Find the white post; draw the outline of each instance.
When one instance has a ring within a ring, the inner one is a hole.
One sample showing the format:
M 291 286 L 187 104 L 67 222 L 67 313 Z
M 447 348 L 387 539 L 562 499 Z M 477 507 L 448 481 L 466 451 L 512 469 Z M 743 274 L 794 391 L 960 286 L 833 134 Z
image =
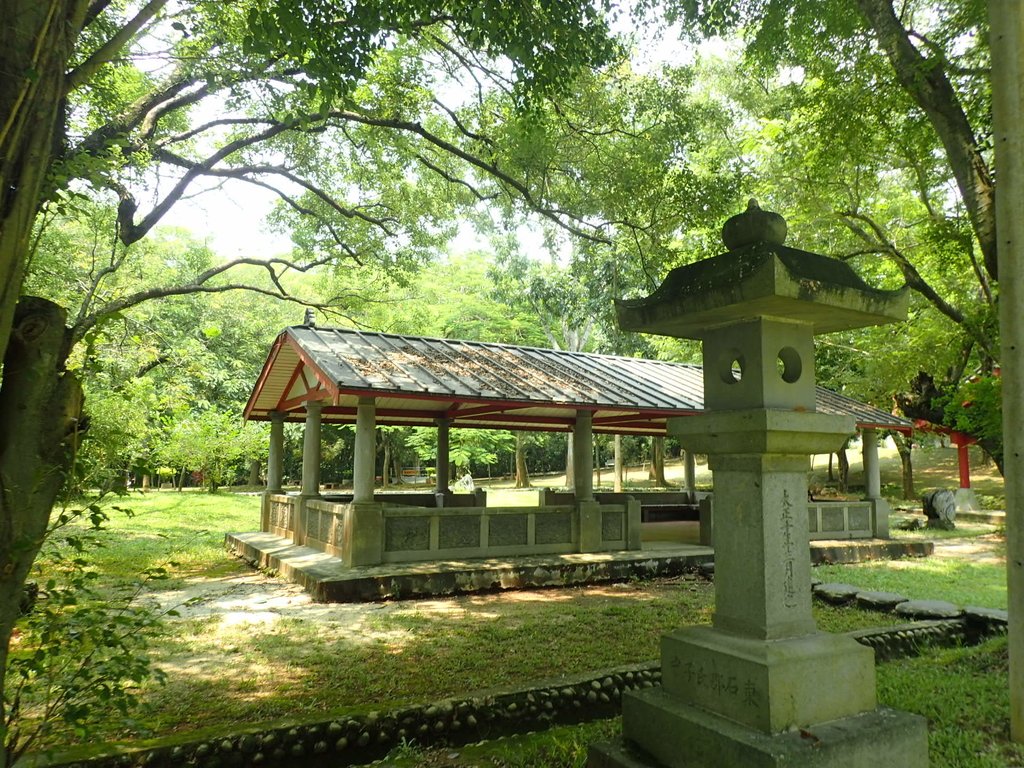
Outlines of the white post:
M 695 456 L 693 451 L 684 449 L 684 467 L 685 489 L 688 494 L 691 502 L 695 501 L 696 497 L 696 484 L 695 482 L 696 468 Z
M 282 491 L 283 471 L 283 429 L 285 413 L 275 411 L 270 413 L 271 419 L 271 424 L 269 444 L 267 480 L 267 492 L 272 493 L 278 493 Z
M 861 431 L 862 439 L 862 456 L 865 490 L 865 498 L 870 499 L 877 499 L 881 497 L 881 488 L 877 429 L 865 429 Z
M 353 502 L 372 502 L 374 493 L 376 448 L 375 439 L 375 398 L 359 398 L 357 412 L 353 475 Z
M 437 444 L 435 494 L 444 494 L 449 490 L 450 478 L 449 458 L 450 444 L 450 430 L 451 418 L 437 418 L 436 422 L 437 426 Z
M 574 474 L 576 499 L 578 501 L 593 501 L 593 415 L 591 411 L 585 410 L 577 410 L 574 430 L 572 436 Z
M 1024 126 L 1024 8 L 1019 0 L 989 0 L 989 7 L 995 162 L 998 173 L 998 191 L 996 205 L 1000 307 L 1001 361 L 1006 511 L 1009 632 L 1010 729 L 1012 739 L 1024 743 L 1024 508 L 1024 437 L 1019 426 L 1024 422 L 1024 325 L 1019 314 L 1024 298 L 1024 204 Z
M 306 405 L 306 417 L 304 429 L 302 471 L 301 494 L 311 496 L 319 496 L 320 465 L 321 459 L 321 417 L 322 401 L 308 401 Z

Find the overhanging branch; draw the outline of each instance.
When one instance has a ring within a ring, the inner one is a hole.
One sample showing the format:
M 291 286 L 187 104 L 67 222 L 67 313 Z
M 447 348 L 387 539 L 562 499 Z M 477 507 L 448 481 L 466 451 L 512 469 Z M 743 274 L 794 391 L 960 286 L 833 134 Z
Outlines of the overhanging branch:
M 122 27 L 103 45 L 95 51 L 83 62 L 65 77 L 65 94 L 73 91 L 92 78 L 101 67 L 112 60 L 135 36 L 138 32 L 162 10 L 169 0 L 150 0 L 131 20 Z
M 298 263 L 287 259 L 277 258 L 265 260 L 247 257 L 242 257 L 205 270 L 188 282 L 177 285 L 152 287 L 106 303 L 103 307 L 76 322 L 70 331 L 71 343 L 78 343 L 86 333 L 105 317 L 124 311 L 144 302 L 154 299 L 199 293 L 217 293 L 235 290 L 246 290 L 280 299 L 318 308 L 325 308 L 327 304 L 322 304 L 289 294 L 280 281 L 281 275 L 290 270 L 305 272 L 329 262 L 329 258 L 318 259 L 305 263 Z M 243 283 L 216 283 L 212 281 L 232 269 L 244 265 L 261 267 L 266 270 L 275 289 Z
M 888 237 L 881 226 L 870 217 L 856 211 L 849 210 L 838 212 L 840 221 L 861 240 L 892 260 L 899 268 L 909 287 L 923 296 L 944 315 L 966 331 L 971 338 L 989 355 L 993 354 L 988 340 L 984 334 L 978 332 L 962 313 L 939 295 L 923 277 L 907 256 Z
M 611 246 L 612 240 L 583 229 L 582 226 L 590 226 L 580 218 L 562 210 L 546 206 L 540 202 L 526 184 L 507 173 L 496 164 L 473 154 L 453 144 L 428 130 L 419 122 L 401 120 L 396 118 L 380 118 L 345 110 L 339 110 L 330 112 L 328 117 L 375 127 L 388 128 L 418 135 L 428 143 L 484 172 L 515 191 L 531 210 L 550 220 L 563 229 L 577 236 L 590 241 Z

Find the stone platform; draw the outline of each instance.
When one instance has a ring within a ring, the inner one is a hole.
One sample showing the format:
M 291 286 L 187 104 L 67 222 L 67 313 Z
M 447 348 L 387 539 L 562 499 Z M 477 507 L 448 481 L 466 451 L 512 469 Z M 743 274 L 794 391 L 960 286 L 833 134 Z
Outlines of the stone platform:
M 981 523 L 1006 526 L 1006 515 L 1005 511 L 986 510 L 979 510 L 977 511 L 957 511 L 955 522 L 964 522 Z
M 719 768 L 723 766 L 741 766 L 745 768 L 856 768 L 879 765 L 907 768 L 928 768 L 926 720 L 920 716 L 883 708 L 804 729 L 797 729 L 774 735 L 759 733 L 699 709 L 682 706 L 659 690 L 652 694 L 661 706 L 649 708 L 645 713 L 651 719 L 646 725 L 663 737 L 652 742 L 658 746 L 660 754 L 652 755 L 621 739 L 610 743 L 590 745 L 587 768 Z
M 347 567 L 338 559 L 310 547 L 297 546 L 289 540 L 266 532 L 226 534 L 225 545 L 228 551 L 258 567 L 268 569 L 300 585 L 320 602 L 354 602 L 427 597 L 469 592 L 568 586 L 676 575 L 714 561 L 714 550 L 710 547 L 666 541 L 645 541 L 641 551 L 456 560 Z M 818 541 L 811 543 L 811 558 L 814 563 L 845 563 L 930 555 L 933 548 L 931 543 L 884 540 L 862 540 L 854 541 Z

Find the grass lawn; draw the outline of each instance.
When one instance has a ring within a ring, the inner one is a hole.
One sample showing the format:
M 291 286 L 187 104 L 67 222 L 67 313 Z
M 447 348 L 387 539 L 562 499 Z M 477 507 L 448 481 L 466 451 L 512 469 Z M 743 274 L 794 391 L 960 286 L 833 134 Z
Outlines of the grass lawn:
M 196 491 L 151 491 L 144 494 L 138 492 L 122 497 L 107 497 L 100 504 L 111 518 L 98 538 L 100 547 L 90 554 L 90 559 L 107 580 L 135 580 L 144 569 L 173 562 L 174 583 L 193 577 L 209 578 L 242 570 L 241 564 L 225 555 L 223 543 L 225 533 L 259 529 L 260 496 L 225 493 L 210 494 Z M 79 526 L 63 533 L 81 531 Z M 44 557 L 39 563 L 45 568 L 46 562 Z
M 977 606 L 1006 609 L 1007 599 L 1005 556 L 1005 537 L 995 526 L 980 524 L 959 524 L 955 531 L 893 531 L 893 537 L 907 540 L 936 541 L 937 555 L 925 558 L 909 558 L 893 561 L 877 561 L 846 565 L 817 566 L 814 570 L 815 577 L 823 581 L 848 582 L 867 589 L 896 592 L 915 599 L 944 600 L 962 606 Z M 954 544 L 955 551 L 946 551 L 947 544 Z
M 288 717 L 315 717 L 427 701 L 492 687 L 514 686 L 657 658 L 659 635 L 680 625 L 709 622 L 713 604 L 713 585 L 695 576 L 571 589 L 556 589 L 353 606 L 298 604 L 289 609 L 265 610 L 266 589 L 288 589 L 273 581 L 223 609 L 171 619 L 152 651 L 153 662 L 167 673 L 167 685 L 147 684 L 141 693 L 145 706 L 131 730 L 114 723 L 100 724 L 90 739 L 129 739 L 146 735 L 226 728 Z M 260 577 L 222 551 L 223 532 L 257 528 L 259 497 L 166 491 L 128 497 L 112 504 L 133 509 L 132 518 L 114 513 L 93 559 L 112 595 L 143 568 L 175 561 L 171 579 L 156 586 L 165 593 L 187 595 L 198 586 Z M 1024 765 L 1024 753 L 1008 745 L 1005 732 L 1007 704 L 1005 640 L 977 648 L 935 651 L 921 658 L 887 663 L 879 666 L 879 697 L 883 703 L 929 716 L 933 766 Z M 1001 564 L 935 558 L 817 568 L 817 578 L 958 603 L 1005 607 L 1005 573 Z M 585 744 L 615 732 L 617 721 L 493 743 L 470 749 L 424 753 L 406 748 L 389 765 L 581 766 Z M 822 629 L 841 631 L 896 622 L 895 617 L 852 609 L 815 605 L 815 616 Z M 980 542 L 993 535 L 991 527 L 961 530 Z M 52 745 L 74 741 L 68 733 L 53 733 Z
M 929 755 L 931 768 L 1004 768 L 1024 765 L 1024 746 L 1009 743 L 1006 722 L 1009 707 L 1006 642 L 1003 637 L 972 648 L 930 650 L 920 657 L 884 663 L 878 667 L 878 694 L 880 704 L 924 715 L 929 720 Z M 416 750 L 407 748 L 398 750 L 380 764 L 397 768 L 474 766 L 478 768 L 584 768 L 587 744 L 617 736 L 620 732 L 620 721 L 612 720 L 575 727 L 556 728 L 548 732 L 518 737 L 457 749 Z

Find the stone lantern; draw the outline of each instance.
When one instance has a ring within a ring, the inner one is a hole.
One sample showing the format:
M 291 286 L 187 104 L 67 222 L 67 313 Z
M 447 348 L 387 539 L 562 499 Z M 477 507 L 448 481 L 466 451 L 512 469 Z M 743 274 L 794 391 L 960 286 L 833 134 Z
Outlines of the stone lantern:
M 908 290 L 886 291 L 870 288 L 842 261 L 783 246 L 787 226 L 780 215 L 762 211 L 752 199 L 746 212 L 729 220 L 722 231 L 728 253 L 673 270 L 650 297 L 616 303 L 620 327 L 629 330 L 702 340 L 705 413 L 670 420 L 668 429 L 687 451 L 708 454 L 714 480 L 715 534 L 715 612 L 712 626 L 685 627 L 662 638 L 662 687 L 627 694 L 623 700 L 624 741 L 647 755 L 641 759 L 620 746 L 595 746 L 591 752 L 591 766 L 876 766 L 927 767 L 927 732 L 923 717 L 877 707 L 873 651 L 849 638 L 818 631 L 812 615 L 807 500 L 809 454 L 837 451 L 855 428 L 852 417 L 815 413 L 813 335 L 905 319 Z

